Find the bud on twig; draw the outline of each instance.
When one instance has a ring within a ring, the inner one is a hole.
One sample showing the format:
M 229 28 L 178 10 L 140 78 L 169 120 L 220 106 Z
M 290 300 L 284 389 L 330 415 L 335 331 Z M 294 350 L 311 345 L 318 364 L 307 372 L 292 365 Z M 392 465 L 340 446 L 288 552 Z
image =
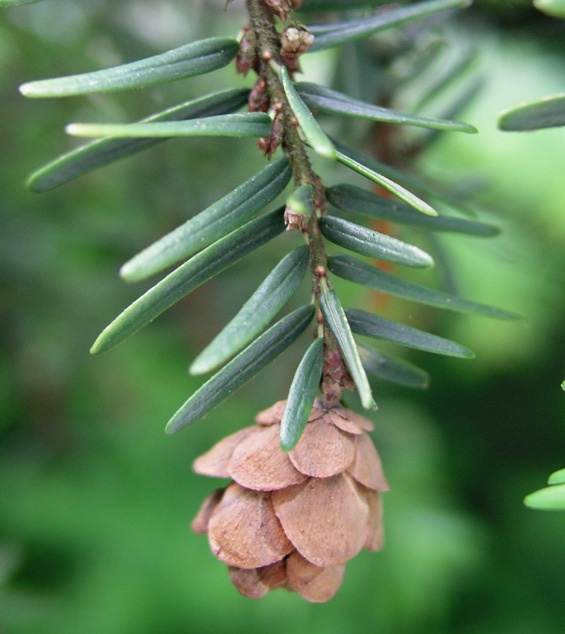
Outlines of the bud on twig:
M 314 40 L 314 36 L 309 31 L 304 28 L 288 27 L 283 32 L 281 36 L 281 59 L 287 68 L 292 72 L 299 71 L 299 63 L 298 58 L 307 51 Z
M 302 0 L 263 0 L 264 4 L 268 7 L 275 13 L 279 16 L 282 21 L 286 21 L 292 11 L 300 8 L 302 4 Z
M 260 76 L 256 81 L 250 92 L 248 101 L 249 105 L 249 112 L 267 112 L 269 105 L 269 98 L 266 87 L 266 81 Z
M 258 66 L 257 51 L 257 37 L 255 31 L 247 24 L 243 29 L 243 33 L 240 42 L 239 50 L 235 60 L 236 67 L 236 71 L 246 76 L 250 70 L 257 70 Z
M 283 126 L 280 113 L 276 112 L 274 116 L 272 127 L 272 134 L 268 137 L 262 137 L 258 139 L 257 146 L 265 155 L 269 160 L 282 142 L 283 134 Z

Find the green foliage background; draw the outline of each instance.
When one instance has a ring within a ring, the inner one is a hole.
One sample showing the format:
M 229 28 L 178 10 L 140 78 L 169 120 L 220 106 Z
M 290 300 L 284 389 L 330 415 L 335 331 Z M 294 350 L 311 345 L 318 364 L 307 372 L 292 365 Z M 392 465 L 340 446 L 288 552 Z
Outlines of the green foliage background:
M 102 326 L 140 293 L 118 280 L 117 268 L 136 251 L 251 176 L 263 162 L 249 140 L 176 140 L 37 197 L 22 186 L 28 173 L 72 144 L 59 130 L 70 120 L 133 120 L 169 104 L 227 84 L 242 85 L 229 68 L 168 87 L 119 96 L 26 102 L 16 91 L 22 81 L 88 70 L 155 53 L 205 35 L 236 35 L 238 2 L 224 15 L 220 3 L 124 2 L 94 1 L 78 4 L 56 0 L 0 13 L 0 249 L 0 632 L 14 633 L 149 634 L 155 632 L 294 632 L 340 634 L 347 632 L 491 634 L 497 632 L 559 634 L 565 623 L 565 528 L 563 514 L 534 512 L 521 505 L 525 494 L 544 485 L 547 474 L 565 465 L 565 399 L 561 391 L 565 335 L 563 275 L 565 268 L 565 129 L 515 135 L 496 131 L 497 112 L 515 103 L 562 91 L 564 24 L 544 18 L 518 2 L 510 14 L 495 2 L 480 3 L 468 28 L 477 30 L 488 76 L 484 90 L 464 117 L 480 129 L 478 137 L 445 136 L 421 164 L 423 170 L 474 188 L 476 176 L 483 186 L 480 199 L 505 229 L 504 237 L 486 242 L 462 238 L 446 241 L 463 295 L 523 313 L 528 325 L 495 322 L 420 308 L 395 300 L 385 309 L 412 324 L 460 341 L 477 352 L 477 360 L 463 361 L 412 352 L 410 357 L 432 373 L 431 390 L 414 393 L 381 385 L 375 393 L 380 406 L 374 434 L 393 490 L 385 497 L 387 546 L 381 554 L 363 553 L 349 564 L 343 589 L 329 605 L 314 606 L 280 591 L 257 603 L 238 597 L 223 566 L 210 555 L 205 538 L 191 534 L 189 522 L 213 483 L 191 473 L 191 461 L 222 436 L 252 422 L 254 414 L 285 395 L 298 359 L 290 352 L 202 422 L 172 438 L 163 434 L 164 421 L 199 383 L 185 369 L 277 261 L 277 253 L 259 252 L 264 269 L 253 259 L 235 266 L 109 355 L 91 358 L 87 350 Z

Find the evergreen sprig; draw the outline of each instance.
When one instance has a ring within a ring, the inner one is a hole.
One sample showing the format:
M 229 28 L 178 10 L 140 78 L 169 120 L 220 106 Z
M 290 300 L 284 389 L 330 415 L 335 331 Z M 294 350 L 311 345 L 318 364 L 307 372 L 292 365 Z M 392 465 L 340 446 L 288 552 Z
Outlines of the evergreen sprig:
M 533 131 L 565 126 L 565 93 L 560 93 L 525 103 L 512 106 L 499 114 L 498 121 L 498 126 L 502 131 L 514 132 Z M 529 494 L 524 499 L 524 504 L 530 508 L 542 510 L 565 510 L 565 469 L 561 469 L 549 475 L 548 482 L 549 486 Z M 552 17 L 565 19 L 565 0 L 533 0 L 536 8 Z M 565 379 L 561 384 L 561 389 L 565 392 Z
M 310 0 L 293 3 L 271 0 L 246 0 L 249 18 L 239 38 L 216 37 L 190 43 L 169 52 L 90 73 L 25 83 L 20 90 L 27 97 L 57 97 L 143 88 L 211 72 L 235 60 L 236 71 L 245 75 L 252 71 L 257 76 L 252 89 L 226 89 L 164 110 L 134 124 L 69 124 L 67 133 L 100 138 L 72 151 L 34 173 L 28 181 L 33 191 L 45 191 L 171 137 L 202 135 L 206 136 L 259 137 L 257 144 L 266 156 L 283 153 L 237 188 L 129 260 L 120 271 L 125 280 L 136 281 L 182 262 L 124 311 L 102 332 L 91 349 L 96 354 L 119 344 L 206 281 L 287 230 L 299 231 L 307 245 L 297 248 L 296 243 L 213 342 L 191 364 L 192 374 L 215 372 L 170 419 L 166 430 L 171 433 L 201 418 L 290 346 L 316 320 L 312 338 L 292 382 L 281 426 L 281 445 L 287 452 L 297 444 L 316 396 L 328 407 L 338 406 L 343 390 L 355 384 L 365 409 L 375 407 L 368 374 L 409 387 L 424 388 L 430 380 L 426 372 L 396 357 L 358 343 L 354 333 L 449 356 L 471 357 L 473 353 L 462 345 L 358 309 L 345 309 L 329 278 L 332 274 L 381 292 L 442 308 L 502 319 L 517 319 L 515 314 L 420 286 L 380 270 L 378 260 L 409 267 L 429 267 L 433 257 L 418 247 L 350 219 L 348 213 L 432 231 L 488 236 L 498 233 L 496 226 L 446 213 L 444 206 L 468 213 L 468 206 L 445 186 L 434 185 L 407 172 L 410 156 L 391 164 L 329 136 L 322 126 L 327 117 L 345 117 L 365 126 L 371 138 L 371 126 L 417 126 L 434 135 L 440 132 L 476 133 L 474 126 L 454 120 L 464 92 L 454 99 L 448 116 L 435 118 L 374 104 L 325 86 L 296 80 L 301 56 L 348 44 L 358 47 L 380 32 L 398 30 L 413 24 L 414 45 L 431 21 L 436 29 L 455 12 L 470 5 L 469 0 L 430 0 L 371 12 L 380 1 Z M 324 182 L 309 159 L 311 150 L 334 164 L 340 163 L 366 178 L 368 188 Z M 310 268 L 311 303 L 293 311 L 267 327 L 298 289 Z M 451 87 L 452 80 L 469 67 L 466 59 L 419 98 L 422 104 Z M 327 255 L 329 241 L 348 251 L 373 259 L 371 263 L 346 255 Z M 348 18 L 351 7 L 364 7 L 369 12 L 362 18 Z M 330 11 L 324 22 L 309 25 L 309 15 Z M 275 202 L 293 179 L 284 208 Z M 415 77 L 423 62 L 412 56 Z M 24 4 L 15 0 L 0 0 L 1 6 Z M 301 22 L 290 10 L 301 4 Z M 347 215 L 344 219 L 330 212 L 330 206 Z M 411 147 L 412 156 L 426 146 Z M 335 19 L 336 12 L 344 12 L 344 19 Z M 237 113 L 247 103 L 249 112 Z

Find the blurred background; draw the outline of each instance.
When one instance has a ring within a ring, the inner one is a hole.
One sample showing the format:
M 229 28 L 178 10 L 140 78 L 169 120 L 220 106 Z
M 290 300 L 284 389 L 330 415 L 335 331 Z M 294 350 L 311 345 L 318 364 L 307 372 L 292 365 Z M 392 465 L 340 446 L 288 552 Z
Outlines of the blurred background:
M 404 355 L 431 373 L 431 387 L 424 393 L 376 383 L 375 439 L 392 489 L 385 499 L 386 548 L 379 554 L 362 553 L 348 564 L 343 588 L 328 605 L 313 605 L 280 590 L 257 602 L 241 598 L 229 581 L 225 567 L 211 556 L 206 538 L 192 534 L 189 524 L 201 501 L 218 483 L 191 473 L 192 460 L 222 437 L 252 423 L 255 413 L 285 396 L 301 350 L 294 348 L 200 423 L 170 438 L 163 433 L 166 420 L 202 381 L 188 376 L 187 365 L 231 317 L 286 250 L 283 241 L 260 251 L 204 286 L 123 345 L 97 358 L 87 352 L 98 332 L 149 285 L 125 285 L 118 277 L 119 266 L 143 247 L 249 178 L 263 162 L 250 140 L 174 140 L 39 196 L 24 188 L 29 173 L 76 143 L 62 132 L 68 121 L 130 121 L 205 92 L 248 82 L 228 68 L 165 87 L 121 95 L 57 100 L 25 100 L 16 89 L 24 81 L 91 70 L 150 55 L 201 37 L 235 34 L 244 20 L 241 1 L 223 11 L 223 2 L 51 0 L 0 12 L 0 632 L 8 634 L 151 634 L 157 631 L 203 633 L 220 631 L 322 634 L 365 633 L 560 634 L 565 626 L 565 514 L 527 510 L 521 502 L 526 494 L 544 485 L 550 472 L 565 466 L 565 396 L 559 386 L 565 375 L 565 248 L 565 129 L 516 134 L 496 131 L 496 117 L 504 107 L 563 91 L 565 23 L 545 17 L 520 0 L 477 2 L 465 17 L 464 34 L 479 45 L 486 83 L 463 115 L 481 134 L 442 136 L 420 160 L 420 169 L 433 179 L 459 183 L 478 195 L 480 208 L 505 230 L 498 239 L 441 238 L 462 295 L 521 313 L 528 323 L 506 323 L 452 314 L 391 299 L 381 308 L 385 315 L 461 342 L 476 352 L 476 360 L 457 360 L 409 351 Z M 338 63 L 336 53 L 313 56 L 306 69 L 309 78 L 326 80 Z M 355 306 L 375 299 L 354 290 L 343 290 Z

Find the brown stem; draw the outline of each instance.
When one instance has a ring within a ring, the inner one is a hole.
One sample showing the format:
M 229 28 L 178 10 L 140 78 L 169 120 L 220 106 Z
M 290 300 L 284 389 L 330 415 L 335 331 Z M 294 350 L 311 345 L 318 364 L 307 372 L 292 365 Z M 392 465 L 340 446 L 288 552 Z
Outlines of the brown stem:
M 256 35 L 256 46 L 258 61 L 258 76 L 264 80 L 271 107 L 275 109 L 282 122 L 282 147 L 292 166 L 295 185 L 312 184 L 315 190 L 314 204 L 315 210 L 303 231 L 307 238 L 309 247 L 313 299 L 318 306 L 322 288 L 322 279 L 326 288 L 331 288 L 327 276 L 327 254 L 317 218 L 326 214 L 325 190 L 321 180 L 313 169 L 304 143 L 300 136 L 296 120 L 276 71 L 273 67 L 272 62 L 283 66 L 280 53 L 281 49 L 280 34 L 276 31 L 275 13 L 261 0 L 247 0 L 247 6 L 250 18 L 250 25 Z M 318 336 L 324 337 L 324 367 L 321 386 L 325 406 L 330 407 L 336 406 L 345 387 L 351 389 L 351 379 L 345 365 L 334 336 L 324 323 L 320 312 L 318 309 Z

